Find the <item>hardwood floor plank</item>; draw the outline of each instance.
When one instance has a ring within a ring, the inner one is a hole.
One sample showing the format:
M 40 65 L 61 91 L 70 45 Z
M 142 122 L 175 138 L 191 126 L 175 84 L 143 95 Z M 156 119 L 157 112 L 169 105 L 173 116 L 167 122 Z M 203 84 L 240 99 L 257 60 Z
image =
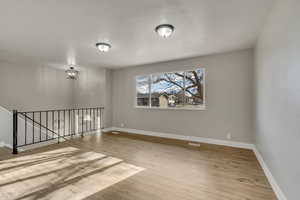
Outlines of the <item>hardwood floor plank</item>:
M 88 152 L 94 152 L 111 157 L 117 158 L 113 162 L 127 163 L 131 166 L 137 166 L 145 170 L 128 177 L 127 177 L 108 187 L 105 187 L 100 191 L 86 195 L 78 191 L 80 187 L 78 184 L 75 189 L 73 184 L 67 184 L 63 187 L 69 192 L 62 194 L 61 189 L 53 191 L 49 188 L 45 190 L 46 194 L 42 195 L 46 199 L 56 198 L 57 199 L 65 199 L 77 193 L 78 199 L 97 200 L 178 200 L 271 200 L 277 199 L 267 179 L 254 154 L 251 150 L 242 149 L 201 143 L 201 147 L 192 147 L 188 145 L 188 141 L 184 141 L 123 133 L 116 135 L 109 133 L 99 135 L 87 136 L 83 138 L 78 138 L 58 144 L 51 145 L 19 154 L 17 157 L 24 166 L 30 165 L 30 161 L 26 160 L 26 155 L 48 152 L 48 163 L 51 158 L 60 159 L 58 155 L 51 155 L 49 152 L 63 148 L 77 148 L 82 155 Z M 78 171 L 78 175 L 93 171 L 96 166 L 101 165 L 99 160 L 99 164 L 95 163 L 86 166 L 83 171 Z M 89 184 L 101 187 L 101 175 Z M 5 169 L 10 166 L 5 162 L 10 161 L 5 159 L 2 166 L 0 165 L 0 176 L 4 173 L 1 169 Z M 37 157 L 39 162 L 43 162 L 44 157 Z M 73 162 L 65 158 L 66 164 Z M 70 179 L 75 178 L 71 175 L 68 175 Z M 68 182 L 67 176 L 64 181 Z M 77 163 L 76 158 L 73 164 Z M 96 189 L 89 188 L 94 191 Z

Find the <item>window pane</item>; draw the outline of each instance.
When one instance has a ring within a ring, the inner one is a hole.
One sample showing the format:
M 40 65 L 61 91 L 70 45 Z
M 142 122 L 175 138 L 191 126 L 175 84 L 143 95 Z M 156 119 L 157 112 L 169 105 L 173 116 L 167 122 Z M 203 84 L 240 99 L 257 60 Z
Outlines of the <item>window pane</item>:
M 191 108 L 195 108 L 199 107 L 204 106 L 204 69 L 196 69 L 198 70 L 190 71 L 186 72 L 185 87 L 186 87 L 185 94 L 185 107 Z
M 182 107 L 183 103 L 184 83 L 183 85 L 184 72 L 177 72 L 173 73 L 164 73 L 156 75 L 152 75 L 151 96 L 151 106 L 154 107 L 166 108 L 171 107 L 175 108 L 176 107 Z
M 149 76 L 140 76 L 136 77 L 136 82 L 137 100 L 137 106 L 149 106 L 149 100 L 150 96 L 149 89 L 150 91 L 149 84 Z

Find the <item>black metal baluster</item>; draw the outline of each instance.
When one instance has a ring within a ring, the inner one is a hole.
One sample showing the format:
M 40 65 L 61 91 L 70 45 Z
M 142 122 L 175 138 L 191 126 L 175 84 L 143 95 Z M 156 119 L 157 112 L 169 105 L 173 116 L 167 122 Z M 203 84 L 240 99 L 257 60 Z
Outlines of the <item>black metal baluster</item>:
M 99 131 L 101 129 L 102 123 L 102 111 L 100 107 L 99 109 Z
M 72 122 L 74 123 L 72 124 L 74 129 L 74 135 L 77 135 L 79 130 L 78 131 L 79 125 L 79 110 L 75 109 L 77 110 L 74 110 L 74 114 L 73 118 L 74 117 Z M 77 134 L 76 132 L 77 129 Z M 77 121 L 75 120 L 77 119 Z M 77 118 L 76 117 L 77 115 Z
M 75 124 L 76 122 L 75 121 L 76 117 L 75 119 L 76 111 L 77 110 L 72 110 L 72 122 L 71 120 L 72 134 L 76 135 L 74 134 L 76 134 Z
M 76 122 L 76 117 L 74 116 L 75 117 L 74 121 L 74 125 L 78 126 L 77 127 L 76 129 L 75 127 L 75 135 L 78 135 L 79 133 L 79 109 L 77 109 L 77 120 Z M 77 134 L 76 132 L 77 129 Z
M 18 154 L 18 112 L 17 110 L 13 110 L 13 154 Z
M 93 109 L 93 130 L 95 130 L 95 109 Z
M 52 111 L 52 130 L 53 131 L 54 131 L 55 131 L 54 124 L 54 111 Z M 54 138 L 54 134 L 52 133 L 52 140 Z
M 101 129 L 102 123 L 101 109 L 99 107 L 99 131 Z
M 85 119 L 86 111 L 87 110 L 83 109 L 84 110 L 83 121 L 83 134 L 84 132 L 86 127 L 85 126 Z
M 89 113 L 89 109 L 86 109 L 86 121 L 85 119 L 86 127 L 85 132 L 88 132 L 89 128 L 89 117 L 88 119 Z
M 25 111 L 24 115 L 25 113 L 25 146 L 27 143 L 27 114 Z
M 92 109 L 91 108 L 89 109 L 90 113 L 90 122 L 89 125 L 90 123 L 89 130 L 90 131 L 92 131 Z
M 76 134 L 76 127 L 75 127 L 77 122 L 76 121 L 76 112 L 75 108 L 72 112 L 73 116 L 72 119 L 72 131 L 75 136 Z M 78 123 L 77 126 L 78 128 Z
M 74 111 L 73 125 L 74 129 L 74 134 L 77 135 L 79 131 L 78 128 L 79 130 L 79 110 L 75 110 Z M 76 131 L 76 127 L 74 126 L 77 126 L 77 134 Z M 76 122 L 76 117 L 77 116 L 77 120 Z M 77 111 L 77 115 L 76 115 L 76 111 Z
M 92 121 L 92 130 L 94 130 L 94 122 L 95 120 L 94 109 L 92 109 L 92 118 L 93 116 Z
M 90 110 L 90 131 L 94 130 L 93 129 L 93 121 L 92 108 Z
M 82 110 L 82 120 L 81 128 L 82 130 L 81 135 L 83 138 L 83 125 L 84 121 L 83 114 L 83 108 Z
M 48 140 L 48 110 L 46 113 L 46 140 Z
M 35 114 L 35 112 L 33 112 L 33 118 L 32 122 L 33 134 L 32 142 L 34 145 L 35 137 L 35 132 L 34 125 L 35 121 L 34 123 L 35 118 L 34 120 Z
M 69 124 L 69 136 L 72 135 L 71 128 L 71 110 L 69 110 L 69 122 L 68 120 Z
M 88 119 L 89 115 L 89 109 L 86 109 L 86 121 L 85 119 L 86 127 L 85 132 L 88 132 L 89 128 L 89 117 Z
M 72 115 L 71 128 L 72 129 L 71 132 L 73 134 L 75 134 L 75 130 L 76 132 L 75 127 L 75 115 L 76 113 L 74 109 L 72 111 Z
M 73 131 L 73 127 L 72 129 L 73 121 L 72 123 L 73 117 L 73 111 L 74 110 L 70 109 L 69 120 L 69 130 L 71 137 L 73 133 L 72 134 Z
M 41 134 L 42 136 L 41 132 L 42 134 L 41 122 L 42 115 L 40 114 L 43 112 L 39 112 L 40 120 L 39 119 L 40 124 L 39 122 L 40 128 L 40 133 L 39 137 L 40 141 L 42 141 L 41 138 Z
M 103 110 L 104 109 L 100 108 L 100 129 L 103 129 Z
M 89 121 L 90 119 L 90 124 L 89 131 L 93 130 L 92 129 L 92 117 L 91 110 L 93 109 L 90 108 L 89 112 L 90 110 L 90 116 Z
M 72 110 L 71 119 L 72 117 L 71 126 L 71 132 L 74 136 L 76 134 L 75 123 L 75 116 L 76 112 L 73 108 Z
M 65 111 L 64 109 L 63 113 L 64 111 L 64 135 L 65 137 L 66 129 L 66 121 L 65 116 L 66 118 Z
M 88 126 L 88 121 L 89 120 L 85 119 L 85 132 L 87 132 Z M 88 109 L 85 109 L 85 117 L 87 115 L 88 111 Z
M 98 130 L 98 116 L 99 118 L 98 112 L 98 108 L 96 108 L 96 130 Z
M 58 111 L 58 144 L 60 141 L 60 111 Z
M 93 125 L 94 120 L 93 109 L 91 109 L 91 131 L 95 130 L 94 129 L 94 123 Z

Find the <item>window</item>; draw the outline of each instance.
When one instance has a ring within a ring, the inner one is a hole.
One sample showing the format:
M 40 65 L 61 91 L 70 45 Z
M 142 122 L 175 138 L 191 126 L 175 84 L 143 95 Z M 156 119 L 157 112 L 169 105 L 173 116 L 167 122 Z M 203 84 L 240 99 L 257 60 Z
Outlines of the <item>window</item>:
M 166 108 L 170 109 L 172 108 L 195 109 L 205 109 L 205 97 L 204 93 L 205 87 L 205 70 L 202 68 L 200 68 L 195 70 L 187 71 L 169 72 L 136 77 L 136 89 L 137 93 L 136 100 L 136 107 L 157 108 Z
M 150 96 L 150 89 L 149 85 L 150 81 L 150 77 L 148 76 L 138 76 L 136 79 L 137 100 L 137 106 L 145 107 L 150 105 L 150 100 L 149 102 Z

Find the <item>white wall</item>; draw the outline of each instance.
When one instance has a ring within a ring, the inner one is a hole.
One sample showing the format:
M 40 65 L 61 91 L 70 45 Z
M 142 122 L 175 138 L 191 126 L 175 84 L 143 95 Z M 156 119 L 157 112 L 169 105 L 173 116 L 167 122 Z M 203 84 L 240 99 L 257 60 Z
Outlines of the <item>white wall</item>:
M 226 133 L 231 132 L 232 136 L 232 140 L 242 142 L 253 143 L 253 102 L 253 49 L 221 54 L 168 62 L 126 68 L 113 71 L 113 91 L 112 95 L 113 109 L 113 126 L 120 127 L 123 122 L 126 128 L 137 129 L 156 132 L 171 133 L 184 135 L 226 140 Z M 206 68 L 206 94 L 207 110 L 202 111 L 164 110 L 157 110 L 134 108 L 135 94 L 135 76 L 154 73 L 181 70 L 185 70 L 197 66 Z
M 4 108 L 0 106 L 0 146 L 5 145 L 3 144 L 8 145 L 6 144 L 12 145 L 13 139 L 12 135 L 13 131 L 13 117 L 12 113 L 7 110 Z
M 299 21 L 300 17 L 300 0 L 283 0 L 277 2 L 273 10 L 259 39 L 256 51 L 256 74 L 255 72 L 256 82 L 256 144 L 265 161 L 279 185 L 289 200 L 298 200 L 300 195 L 300 161 L 299 157 L 300 153 L 300 59 L 300 25 Z

